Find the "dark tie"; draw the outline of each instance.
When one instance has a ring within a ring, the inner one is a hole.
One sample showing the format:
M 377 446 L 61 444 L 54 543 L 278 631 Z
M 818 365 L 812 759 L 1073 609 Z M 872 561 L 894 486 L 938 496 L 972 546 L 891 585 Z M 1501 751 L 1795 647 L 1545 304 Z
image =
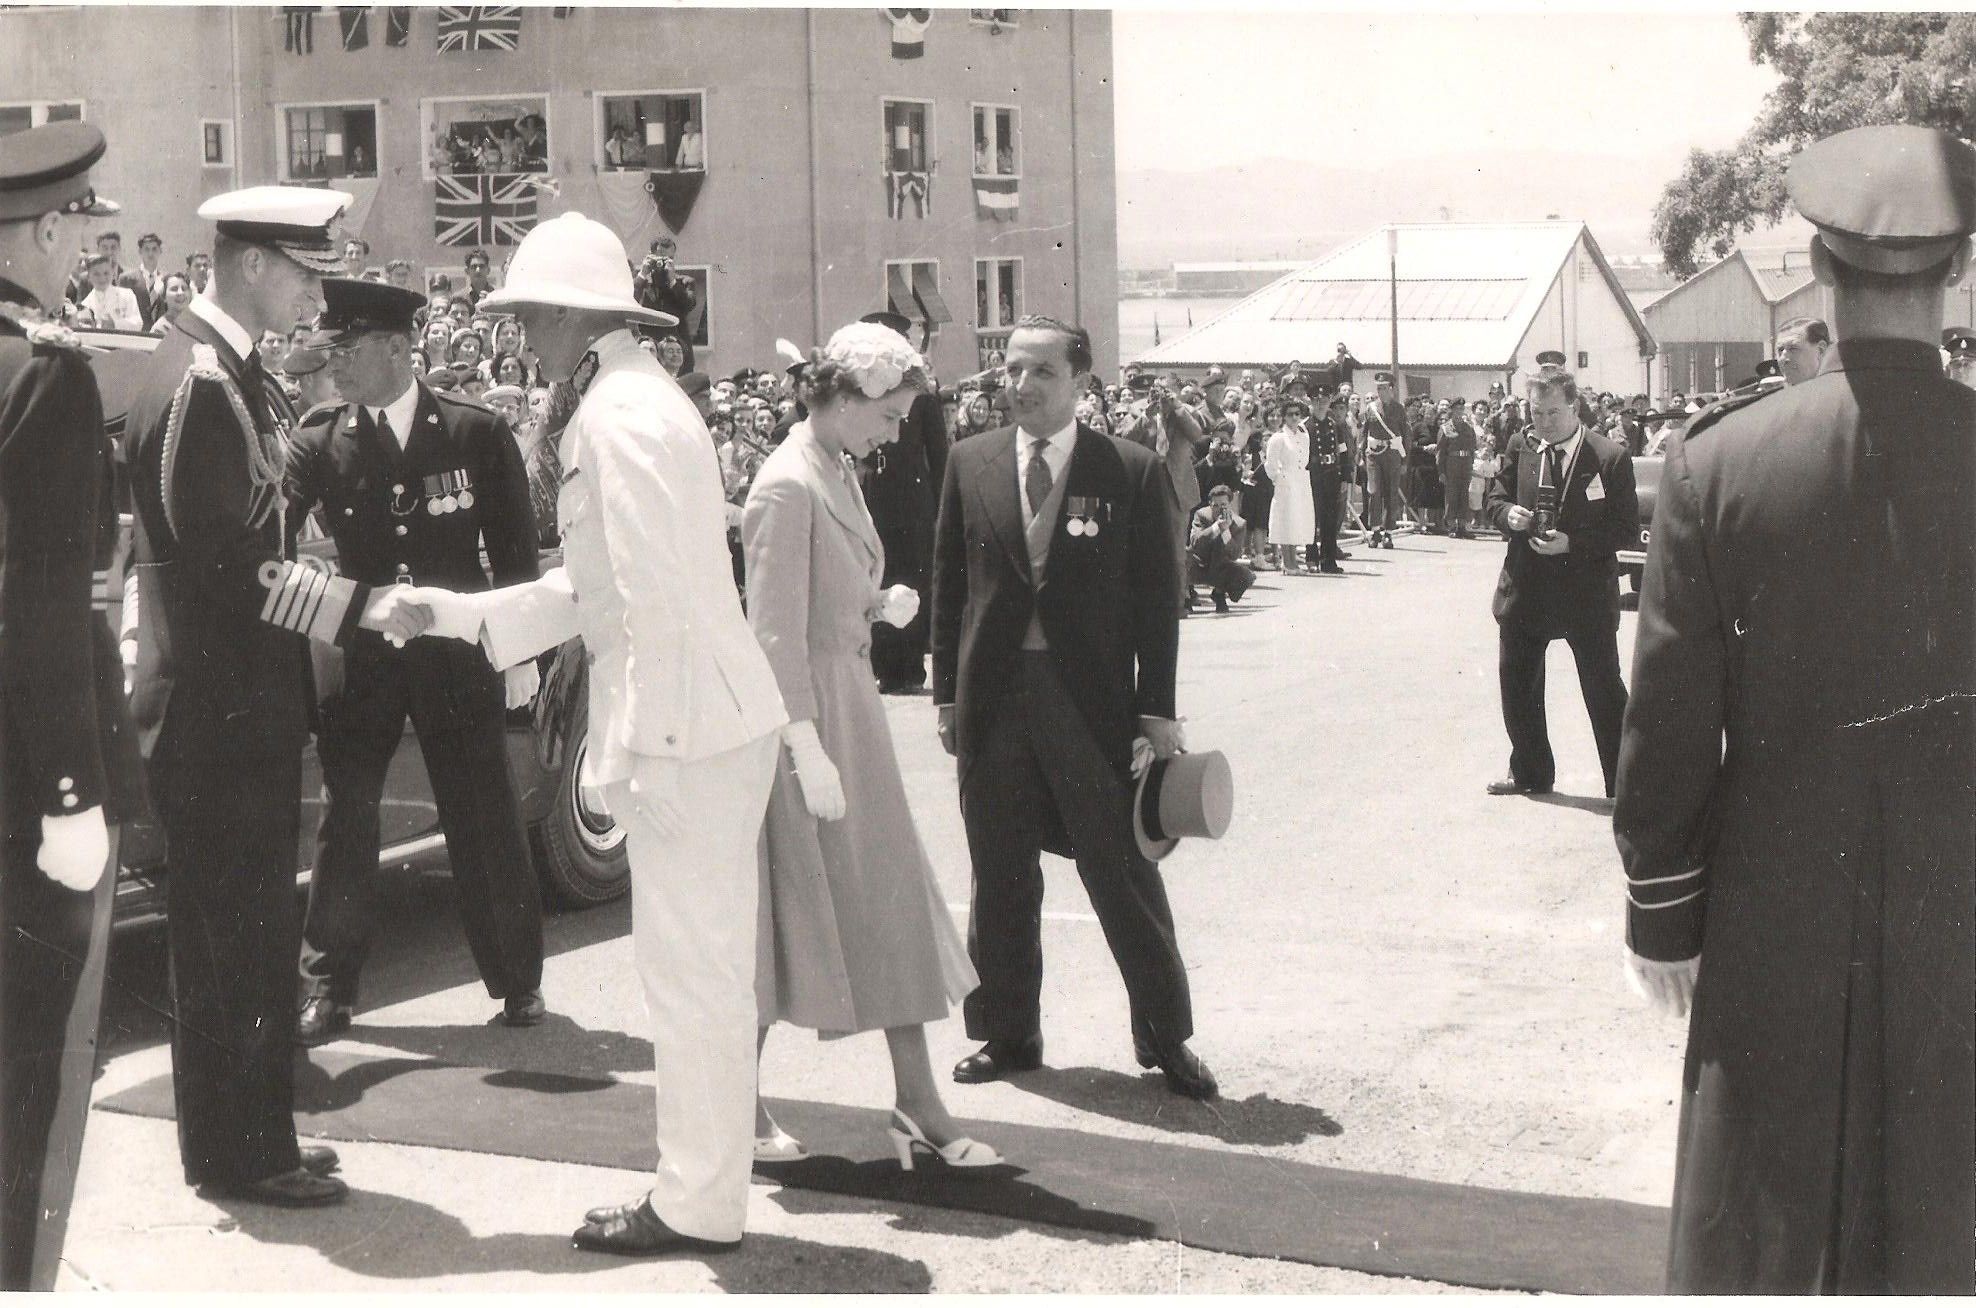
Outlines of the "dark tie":
M 1548 444 L 1544 450 L 1545 470 L 1544 483 L 1557 489 L 1562 493 L 1560 450 L 1558 444 Z
M 388 420 L 388 416 L 385 410 L 381 409 L 376 412 L 375 429 L 379 438 L 385 445 L 387 450 L 395 451 L 398 444 L 395 434 Z
M 1040 512 L 1053 487 L 1053 477 L 1043 453 L 1049 445 L 1047 439 L 1036 439 L 1032 445 L 1032 451 L 1027 469 L 1026 494 L 1029 514 L 1032 518 Z

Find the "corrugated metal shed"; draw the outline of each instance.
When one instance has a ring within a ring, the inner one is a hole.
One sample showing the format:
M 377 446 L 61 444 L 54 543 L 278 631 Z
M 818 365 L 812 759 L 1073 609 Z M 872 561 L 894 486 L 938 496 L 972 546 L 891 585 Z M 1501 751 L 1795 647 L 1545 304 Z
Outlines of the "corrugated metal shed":
M 1182 367 L 1218 364 L 1277 366 L 1296 360 L 1315 362 L 1328 359 L 1343 341 L 1366 366 L 1389 366 L 1389 232 L 1397 242 L 1400 350 L 1406 369 L 1506 371 L 1515 365 L 1517 349 L 1581 239 L 1639 339 L 1643 354 L 1653 349 L 1653 340 L 1582 221 L 1498 224 L 1402 224 L 1379 228 L 1270 284 L 1202 326 L 1140 356 L 1143 363 Z

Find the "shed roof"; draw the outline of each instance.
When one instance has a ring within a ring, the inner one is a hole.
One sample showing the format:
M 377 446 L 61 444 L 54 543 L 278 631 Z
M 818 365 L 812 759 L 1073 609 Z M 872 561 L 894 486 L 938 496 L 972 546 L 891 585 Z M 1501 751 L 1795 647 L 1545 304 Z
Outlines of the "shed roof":
M 1647 351 L 1653 340 L 1582 220 L 1495 224 L 1397 224 L 1378 228 L 1271 283 L 1196 329 L 1141 354 L 1140 363 L 1180 366 L 1211 364 L 1271 365 L 1329 359 L 1341 341 L 1367 366 L 1390 366 L 1389 327 L 1393 286 L 1389 281 L 1388 232 L 1396 239 L 1401 356 L 1406 368 L 1508 370 L 1545 298 L 1580 238 Z

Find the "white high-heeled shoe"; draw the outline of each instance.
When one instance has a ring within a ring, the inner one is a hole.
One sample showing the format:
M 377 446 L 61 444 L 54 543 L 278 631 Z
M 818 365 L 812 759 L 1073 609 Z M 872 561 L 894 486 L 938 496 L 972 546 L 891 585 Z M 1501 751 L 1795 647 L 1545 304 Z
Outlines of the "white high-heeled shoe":
M 934 1145 L 913 1120 L 895 1108 L 892 1113 L 893 1125 L 887 1128 L 903 1171 L 913 1171 L 915 1149 L 923 1148 L 946 1167 L 957 1169 L 973 1169 L 1002 1165 L 1005 1161 L 991 1146 L 965 1137 L 953 1141 L 943 1147 Z
M 753 1149 L 753 1161 L 760 1163 L 776 1163 L 798 1161 L 809 1157 L 806 1146 L 774 1123 L 770 1135 L 755 1137 Z

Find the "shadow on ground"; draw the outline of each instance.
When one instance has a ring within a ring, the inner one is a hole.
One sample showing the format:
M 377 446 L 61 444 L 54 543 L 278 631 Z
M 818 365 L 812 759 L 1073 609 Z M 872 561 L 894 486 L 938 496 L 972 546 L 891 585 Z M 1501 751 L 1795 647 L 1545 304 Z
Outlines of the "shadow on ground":
M 1099 1116 L 1178 1133 L 1204 1136 L 1229 1144 L 1261 1147 L 1295 1145 L 1313 1137 L 1334 1137 L 1343 1134 L 1344 1128 L 1321 1108 L 1279 1100 L 1262 1092 L 1239 1100 L 1222 1098 L 1206 1103 L 1170 1094 L 1158 1072 L 1134 1076 L 1098 1067 L 1045 1068 L 1009 1079 L 1009 1084 L 1025 1092 Z

